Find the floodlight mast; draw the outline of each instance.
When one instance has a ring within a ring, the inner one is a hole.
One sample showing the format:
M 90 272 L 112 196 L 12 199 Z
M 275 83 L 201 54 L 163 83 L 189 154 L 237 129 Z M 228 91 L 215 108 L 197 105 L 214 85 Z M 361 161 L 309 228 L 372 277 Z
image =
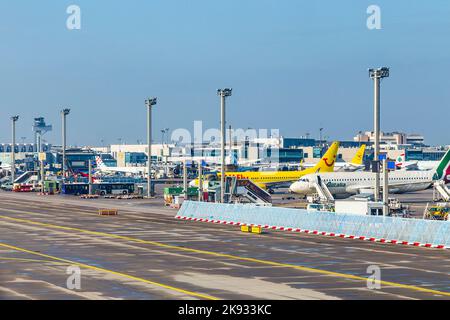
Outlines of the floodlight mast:
M 390 68 L 384 67 L 379 68 L 373 68 L 369 69 L 369 74 L 370 78 L 374 80 L 374 160 L 376 177 L 375 180 L 374 200 L 379 202 L 380 190 L 380 174 L 379 155 L 380 147 L 379 149 L 380 139 L 380 83 L 381 79 L 389 77 Z
M 221 127 L 221 176 L 220 185 L 221 187 L 220 202 L 224 204 L 225 198 L 225 160 L 225 153 L 226 131 L 225 129 L 226 121 L 225 117 L 226 115 L 225 111 L 226 107 L 225 102 L 226 98 L 232 95 L 232 88 L 225 88 L 223 89 L 218 89 L 216 94 L 220 97 L 221 105 L 221 123 L 220 121 Z
M 61 109 L 62 123 L 62 181 L 64 182 L 66 175 L 66 118 L 68 114 L 69 116 L 70 110 L 71 109 L 66 108 L 62 110 Z
M 148 150 L 147 171 L 147 197 L 149 198 L 153 196 L 153 193 L 151 189 L 151 166 L 152 144 L 152 106 L 153 106 L 157 104 L 157 99 L 156 97 L 152 97 L 145 100 L 145 104 L 147 108 L 147 136 Z
M 18 115 L 11 117 L 12 125 L 12 137 L 11 156 L 11 183 L 14 184 L 15 178 L 15 168 L 16 170 L 15 161 L 15 149 L 16 141 L 15 143 L 16 137 L 15 139 L 16 133 L 16 122 L 18 121 L 19 117 Z

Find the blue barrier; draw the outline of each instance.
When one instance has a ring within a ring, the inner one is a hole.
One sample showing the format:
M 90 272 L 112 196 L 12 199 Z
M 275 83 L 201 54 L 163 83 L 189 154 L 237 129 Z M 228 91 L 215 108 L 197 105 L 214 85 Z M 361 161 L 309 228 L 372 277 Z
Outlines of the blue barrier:
M 370 238 L 392 240 L 431 245 L 450 247 L 450 222 L 429 220 L 378 216 L 366 216 L 347 214 L 340 214 L 328 212 L 309 212 L 305 210 L 274 207 L 265 207 L 243 204 L 224 204 L 189 201 L 185 201 L 179 211 L 177 215 L 183 218 L 192 219 L 214 220 L 245 224 L 251 224 L 272 227 L 278 227 L 307 230 L 348 235 Z

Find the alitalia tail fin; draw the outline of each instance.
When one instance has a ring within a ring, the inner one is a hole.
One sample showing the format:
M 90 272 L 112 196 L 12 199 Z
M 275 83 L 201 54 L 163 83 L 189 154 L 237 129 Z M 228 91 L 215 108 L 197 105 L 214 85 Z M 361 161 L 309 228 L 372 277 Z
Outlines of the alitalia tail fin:
M 353 158 L 350 163 L 354 165 L 358 165 L 358 166 L 363 164 L 364 157 L 366 146 L 365 144 L 362 144 L 360 148 L 358 150 Z
M 335 141 L 329 148 L 318 163 L 316 165 L 314 168 L 315 173 L 316 172 L 333 172 L 337 156 L 337 154 L 339 147 L 339 142 Z
M 433 177 L 433 180 L 442 180 L 446 182 L 444 183 L 450 183 L 450 150 L 449 148 L 441 160 L 435 170 L 435 173 Z

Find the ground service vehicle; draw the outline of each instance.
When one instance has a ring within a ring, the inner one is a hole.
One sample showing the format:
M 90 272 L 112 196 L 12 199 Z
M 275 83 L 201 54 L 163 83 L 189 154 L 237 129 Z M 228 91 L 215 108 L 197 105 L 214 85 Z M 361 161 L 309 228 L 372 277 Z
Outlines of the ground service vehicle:
M 92 183 L 92 194 L 105 195 L 110 194 L 117 195 L 121 195 L 134 193 L 135 189 L 135 183 L 107 183 L 104 182 L 100 183 Z M 61 193 L 64 194 L 76 195 L 89 194 L 89 183 L 72 183 L 70 184 L 63 184 L 61 188 Z
M 438 204 L 430 207 L 426 210 L 425 217 L 425 219 L 438 220 L 448 220 L 448 218 L 450 211 L 450 207 Z

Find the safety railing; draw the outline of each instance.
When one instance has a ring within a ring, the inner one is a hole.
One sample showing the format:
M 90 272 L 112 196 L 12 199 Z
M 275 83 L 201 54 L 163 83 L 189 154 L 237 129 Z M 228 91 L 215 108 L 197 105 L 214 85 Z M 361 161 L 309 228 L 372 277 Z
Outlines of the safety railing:
M 185 201 L 179 211 L 177 215 L 182 217 L 209 220 L 266 226 L 308 230 L 356 236 L 361 237 L 421 243 L 450 247 L 450 222 L 395 217 L 373 216 L 358 215 L 327 212 L 309 212 L 305 210 L 274 207 L 262 207 L 253 205 L 208 203 L 204 202 Z

